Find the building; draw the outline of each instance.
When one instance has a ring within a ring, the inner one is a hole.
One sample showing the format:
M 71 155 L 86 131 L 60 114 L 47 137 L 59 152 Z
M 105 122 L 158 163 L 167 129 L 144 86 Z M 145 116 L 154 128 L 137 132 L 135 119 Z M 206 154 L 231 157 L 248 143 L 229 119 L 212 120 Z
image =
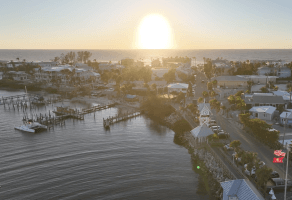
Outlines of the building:
M 252 107 L 249 111 L 251 114 L 251 118 L 256 118 L 264 120 L 272 121 L 272 119 L 273 119 L 276 108 L 272 106 L 254 106 L 256 107 Z
M 266 66 L 258 68 L 258 75 L 271 75 L 278 76 L 280 78 L 284 78 L 291 77 L 291 69 L 285 66 L 281 65 L 278 65 L 274 66 Z
M 53 67 L 57 66 L 57 62 L 46 62 L 40 61 L 26 62 L 22 61 L 24 62 L 16 61 L 10 61 L 6 64 L 8 68 L 11 68 L 20 66 L 25 64 L 26 65 L 31 65 L 43 67 Z
M 257 75 L 236 75 L 239 77 L 247 79 L 249 81 L 251 81 L 256 84 L 266 84 L 270 82 L 276 83 L 277 78 L 280 78 L 276 76 Z
M 214 77 L 210 80 L 217 80 L 217 85 L 221 87 L 228 88 L 247 88 L 247 79 L 241 77 L 235 76 L 217 76 L 219 77 Z
M 0 72 L 0 80 L 2 80 L 3 74 L 3 72 Z
M 163 78 L 163 76 L 166 72 L 167 74 L 169 70 L 168 68 L 156 68 L 158 69 L 154 68 L 151 68 L 152 74 L 152 80 L 156 79 L 154 78 L 156 77 Z
M 247 108 L 251 108 L 255 106 L 272 106 L 278 108 L 280 104 L 281 105 L 286 105 L 286 103 L 283 98 L 282 96 L 277 96 L 271 93 L 255 93 L 253 94 L 249 94 L 245 95 L 244 100 L 247 106 Z
M 249 180 L 241 179 L 238 179 L 234 180 L 227 181 L 223 182 L 220 182 L 220 184 L 223 189 L 223 200 L 264 200 L 264 198 L 262 196 Z
M 188 85 L 189 84 L 181 83 L 176 83 L 174 84 L 170 84 L 166 87 L 168 87 L 168 93 L 174 92 L 178 92 L 178 93 L 180 92 L 187 93 Z
M 204 124 L 204 123 L 208 124 L 210 120 L 210 115 L 212 114 L 210 104 L 208 103 L 201 103 L 197 105 L 198 109 L 198 110 L 200 114 L 199 121 L 200 119 L 200 125 Z
M 191 129 L 191 134 L 192 134 L 194 138 L 199 138 L 204 141 L 205 140 L 206 142 L 206 138 L 210 135 L 212 135 L 215 133 L 208 127 L 207 126 L 205 123 L 197 127 L 192 130 Z
M 17 71 L 19 72 L 14 71 L 10 71 L 5 74 L 7 75 L 3 75 L 3 78 L 12 78 L 14 80 L 18 81 L 22 81 L 29 80 L 31 76 L 28 74 L 27 74 L 23 71 Z
M 280 122 L 282 125 L 286 125 L 285 124 L 289 126 L 290 125 L 292 125 L 292 109 L 286 109 L 285 111 L 281 113 L 280 118 Z

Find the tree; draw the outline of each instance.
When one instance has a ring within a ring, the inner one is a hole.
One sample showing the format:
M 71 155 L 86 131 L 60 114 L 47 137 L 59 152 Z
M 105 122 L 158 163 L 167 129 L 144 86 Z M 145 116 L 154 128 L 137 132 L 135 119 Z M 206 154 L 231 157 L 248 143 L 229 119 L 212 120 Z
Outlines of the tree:
M 257 178 L 257 182 L 256 182 L 258 187 L 262 187 L 263 191 L 266 191 L 267 183 L 270 177 L 269 174 L 271 174 L 273 171 L 273 169 L 268 167 L 265 165 L 262 167 L 257 167 L 256 172 L 255 170 L 255 174 Z
M 255 166 L 259 161 L 258 156 L 257 158 L 257 153 L 253 152 L 247 152 L 243 154 L 242 157 L 242 162 L 248 165 L 246 166 L 248 167 L 246 167 L 249 172 L 251 173 L 253 166 Z
M 266 88 L 268 87 L 264 87 L 260 88 L 261 92 L 264 93 L 268 93 L 270 91 Z
M 207 85 L 208 90 L 213 90 L 213 84 L 210 82 L 208 82 Z
M 208 97 L 208 92 L 207 91 L 203 91 L 202 93 L 203 97 L 206 97 L 204 98 Z
M 228 98 L 229 105 L 230 104 L 235 104 L 235 96 L 234 95 L 230 95 Z
M 198 99 L 198 103 L 203 103 L 204 102 L 204 98 L 200 97 Z
M 229 146 L 233 148 L 234 148 L 235 151 L 239 150 L 238 149 L 241 144 L 242 143 L 238 140 L 233 140 L 230 144 Z
M 240 114 L 239 117 L 240 120 L 244 125 L 248 127 L 250 124 L 250 113 L 245 113 L 247 114 Z

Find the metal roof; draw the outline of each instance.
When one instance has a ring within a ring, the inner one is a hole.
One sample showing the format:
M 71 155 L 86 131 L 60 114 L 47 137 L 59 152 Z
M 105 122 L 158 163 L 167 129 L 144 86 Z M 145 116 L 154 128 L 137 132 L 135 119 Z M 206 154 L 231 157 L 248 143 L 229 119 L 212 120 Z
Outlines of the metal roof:
M 192 130 L 191 129 L 191 134 L 196 138 L 200 138 L 210 136 L 208 135 L 212 135 L 214 134 L 212 130 L 209 128 L 208 128 L 206 124 L 204 124 L 202 125 L 197 127 Z
M 229 197 L 236 197 L 240 200 L 264 200 L 264 199 L 254 186 L 249 182 L 248 182 L 244 179 L 236 179 L 238 180 L 234 180 L 222 182 L 220 183 L 222 188 L 223 188 L 223 200 L 228 200 Z
M 273 112 L 277 109 L 275 107 L 271 106 L 256 106 L 252 107 L 249 111 L 251 112 L 264 113 L 266 113 L 270 114 L 275 113 Z

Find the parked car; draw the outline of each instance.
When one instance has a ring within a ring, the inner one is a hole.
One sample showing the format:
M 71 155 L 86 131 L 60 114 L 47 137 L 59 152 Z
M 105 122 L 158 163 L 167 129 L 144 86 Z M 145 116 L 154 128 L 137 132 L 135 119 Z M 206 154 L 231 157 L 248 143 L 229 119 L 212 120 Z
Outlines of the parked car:
M 245 169 L 244 173 L 249 176 L 254 177 L 255 177 L 255 173 L 256 169 L 254 166 L 251 170 L 251 172 L 245 168 Z
M 212 131 L 214 129 L 222 130 L 221 129 L 221 127 L 216 125 L 215 125 L 211 126 Z
M 233 150 L 233 147 L 228 146 L 231 144 L 228 144 L 223 147 L 227 150 Z
M 204 83 L 206 81 L 202 80 L 201 83 Z

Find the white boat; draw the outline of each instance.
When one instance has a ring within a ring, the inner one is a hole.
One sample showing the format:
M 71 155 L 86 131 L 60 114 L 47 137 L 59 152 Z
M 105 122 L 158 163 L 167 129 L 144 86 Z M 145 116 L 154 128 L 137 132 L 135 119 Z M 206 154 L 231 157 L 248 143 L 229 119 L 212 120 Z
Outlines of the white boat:
M 27 132 L 34 133 L 39 130 L 42 129 L 47 129 L 47 126 L 41 124 L 37 122 L 29 122 L 24 125 L 18 126 L 20 127 L 15 127 L 16 130 L 24 131 Z

